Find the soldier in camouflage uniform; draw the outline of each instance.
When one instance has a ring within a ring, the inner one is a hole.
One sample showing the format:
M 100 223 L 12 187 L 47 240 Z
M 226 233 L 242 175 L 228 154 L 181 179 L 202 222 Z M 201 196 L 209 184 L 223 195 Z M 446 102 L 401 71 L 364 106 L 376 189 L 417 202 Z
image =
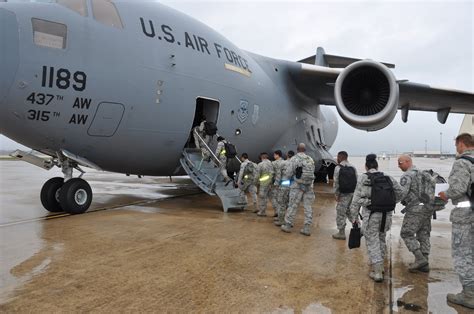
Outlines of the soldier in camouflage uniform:
M 278 216 L 274 223 L 275 225 L 279 227 L 285 224 L 285 218 L 286 210 L 288 206 L 289 202 L 290 187 L 292 178 L 291 159 L 295 154 L 290 150 L 287 154 L 287 158 L 284 162 L 282 167 L 280 184 L 278 192 Z
M 217 138 L 217 142 L 218 141 L 215 153 L 220 162 L 219 168 L 225 182 L 229 182 L 233 180 L 228 176 L 226 167 L 227 161 L 225 146 L 227 142 L 224 137 L 220 136 Z
M 334 172 L 334 188 L 337 205 L 336 206 L 336 222 L 338 233 L 331 235 L 335 239 L 345 240 L 346 238 L 345 234 L 346 220 L 347 219 L 351 222 L 350 205 L 353 197 L 353 193 L 344 193 L 340 192 L 339 185 L 339 174 L 341 167 L 353 167 L 357 178 L 357 172 L 354 166 L 349 163 L 347 159 L 349 155 L 344 151 L 340 151 L 337 156 L 337 165 Z
M 414 166 L 411 157 L 407 155 L 401 155 L 398 159 L 398 166 L 404 173 L 400 180 L 400 184 L 402 188 L 403 193 L 401 197 L 401 202 L 405 207 L 402 211 L 404 215 L 400 236 L 404 241 L 409 251 L 415 255 L 415 262 L 409 265 L 409 271 L 414 272 L 418 270 L 424 272 L 429 272 L 429 267 L 428 260 L 430 249 L 431 218 L 433 213 L 432 207 L 423 205 L 420 198 L 421 192 L 421 183 L 418 174 L 419 170 Z
M 454 268 L 460 279 L 463 289 L 461 293 L 455 294 L 448 294 L 446 299 L 450 302 L 474 309 L 474 208 L 469 199 L 471 192 L 471 185 L 474 181 L 474 165 L 468 160 L 463 158 L 474 158 L 474 136 L 466 133 L 459 135 L 456 139 L 456 149 L 459 155 L 455 161 L 448 180 L 449 188 L 446 192 L 439 193 L 439 197 L 446 201 L 450 198 L 455 206 L 450 215 L 450 220 L 452 223 L 452 255 L 454 262 Z
M 212 136 L 206 134 L 205 130 L 206 118 L 207 117 L 203 116 L 201 121 L 200 124 L 193 129 L 193 136 L 196 148 L 201 149 L 202 154 L 204 159 L 209 157 L 209 153 L 205 147 L 204 144 L 205 144 L 209 146 L 211 139 L 212 141 Z M 204 142 L 203 144 L 199 139 L 198 134 Z
M 370 276 L 375 282 L 383 282 L 384 264 L 384 260 L 386 249 L 386 232 L 390 230 L 392 221 L 392 212 L 386 213 L 386 219 L 384 231 L 380 232 L 383 214 L 380 212 L 372 212 L 367 208 L 371 203 L 371 182 L 367 173 L 374 173 L 378 172 L 378 166 L 376 154 L 369 154 L 366 158 L 366 173 L 360 175 L 353 197 L 350 208 L 353 223 L 359 223 L 359 211 L 362 206 L 361 214 L 363 223 L 361 231 L 365 238 L 371 267 Z M 402 189 L 396 180 L 390 177 L 393 184 L 393 188 L 395 193 L 396 201 L 398 201 L 402 193 Z
M 315 165 L 314 160 L 309 156 L 305 154 L 305 144 L 300 143 L 297 148 L 297 154 L 290 160 L 290 167 L 293 179 L 290 187 L 289 204 L 285 217 L 285 224 L 281 226 L 281 230 L 288 233 L 291 232 L 299 204 L 303 199 L 304 213 L 305 214 L 304 227 L 300 231 L 300 233 L 307 236 L 311 235 L 311 230 L 313 212 L 312 205 L 315 199 L 315 196 L 313 188 Z M 298 178 L 298 173 L 300 170 L 297 168 L 301 168 L 301 176 Z
M 282 168 L 285 161 L 282 158 L 282 154 L 281 150 L 278 150 L 274 152 L 274 159 L 275 159 L 272 163 L 274 174 L 273 184 L 271 187 L 271 193 L 270 191 L 272 207 L 274 208 L 274 217 L 278 217 L 279 207 L 278 199 L 279 193 L 279 189 L 281 180 L 282 172 Z
M 258 209 L 257 216 L 266 216 L 266 211 L 268 199 L 269 194 L 272 183 L 274 173 L 272 164 L 268 158 L 268 153 L 261 153 L 260 157 L 261 161 L 257 166 L 257 173 L 256 177 L 258 186 L 259 184 L 258 199 Z
M 242 162 L 240 168 L 237 184 L 241 191 L 240 194 L 240 203 L 247 203 L 246 199 L 246 195 L 247 191 L 251 195 L 254 207 L 254 211 L 258 209 L 257 204 L 257 189 L 255 185 L 255 178 L 256 166 L 253 162 L 248 159 L 248 154 L 244 152 L 241 156 L 241 160 Z M 253 167 L 255 171 L 247 171 L 247 167 Z

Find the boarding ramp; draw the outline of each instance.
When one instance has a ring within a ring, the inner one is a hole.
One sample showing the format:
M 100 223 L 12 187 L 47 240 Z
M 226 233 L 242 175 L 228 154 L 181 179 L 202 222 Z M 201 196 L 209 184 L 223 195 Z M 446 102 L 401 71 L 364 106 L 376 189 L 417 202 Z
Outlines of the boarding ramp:
M 232 182 L 226 184 L 225 180 L 220 171 L 221 162 L 202 138 L 201 136 L 193 131 L 196 135 L 202 148 L 202 150 L 198 148 L 185 148 L 183 151 L 183 155 L 180 160 L 181 166 L 197 186 L 209 195 L 217 195 L 221 200 L 224 212 L 226 212 L 230 209 L 239 209 L 243 210 L 247 205 L 247 201 L 240 198 L 240 189 L 234 187 L 234 183 Z

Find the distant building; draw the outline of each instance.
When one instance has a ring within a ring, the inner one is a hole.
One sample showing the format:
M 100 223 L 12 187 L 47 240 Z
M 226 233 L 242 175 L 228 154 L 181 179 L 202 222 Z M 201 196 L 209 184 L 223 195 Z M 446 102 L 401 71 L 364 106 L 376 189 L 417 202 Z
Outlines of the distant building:
M 443 154 L 438 150 L 430 150 L 426 151 L 422 150 L 423 151 L 414 151 L 411 156 L 418 157 L 436 158 L 440 158 L 441 156 L 446 157 L 452 157 L 456 154 L 443 152 Z

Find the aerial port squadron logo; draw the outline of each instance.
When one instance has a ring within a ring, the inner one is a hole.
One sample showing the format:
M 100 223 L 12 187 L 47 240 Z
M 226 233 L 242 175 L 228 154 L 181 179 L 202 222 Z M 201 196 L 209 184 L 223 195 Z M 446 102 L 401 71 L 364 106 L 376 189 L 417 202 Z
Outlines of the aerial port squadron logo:
M 247 101 L 245 100 L 241 100 L 240 103 L 240 107 L 237 113 L 237 117 L 240 122 L 240 123 L 244 123 L 247 119 L 249 115 L 248 105 L 249 105 Z

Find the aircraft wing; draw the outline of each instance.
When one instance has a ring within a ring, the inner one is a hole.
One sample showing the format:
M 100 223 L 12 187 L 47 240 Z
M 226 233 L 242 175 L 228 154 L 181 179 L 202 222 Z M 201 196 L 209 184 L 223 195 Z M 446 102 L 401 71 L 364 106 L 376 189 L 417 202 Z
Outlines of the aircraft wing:
M 324 55 L 318 59 L 318 55 L 288 65 L 289 73 L 297 94 L 308 98 L 320 104 L 336 106 L 341 117 L 348 123 L 354 127 L 365 130 L 372 131 L 386 127 L 393 119 L 400 108 L 402 112 L 402 120 L 407 122 L 409 110 L 438 112 L 438 122 L 445 123 L 449 113 L 457 113 L 474 114 L 474 93 L 465 91 L 435 87 L 406 80 L 397 80 L 388 65 L 392 65 L 369 60 L 332 56 L 328 59 L 324 59 Z M 332 68 L 331 64 L 345 65 L 345 68 Z M 309 64 L 309 62 L 315 62 L 320 64 Z
M 453 113 L 474 113 L 474 94 L 466 91 L 433 87 L 428 85 L 410 82 L 399 82 L 400 94 L 400 106 L 409 105 L 411 110 L 430 111 L 450 110 Z

